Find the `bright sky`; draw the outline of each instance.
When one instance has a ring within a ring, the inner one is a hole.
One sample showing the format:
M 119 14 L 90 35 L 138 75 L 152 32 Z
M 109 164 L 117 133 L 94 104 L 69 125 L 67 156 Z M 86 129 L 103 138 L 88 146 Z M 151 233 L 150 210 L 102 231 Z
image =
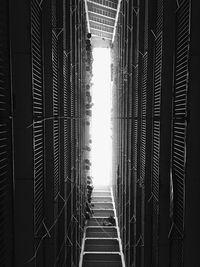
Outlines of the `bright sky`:
M 110 121 L 111 111 L 111 84 L 110 49 L 106 48 L 97 48 L 93 50 L 93 55 L 94 59 L 93 66 L 93 76 L 92 101 L 94 105 L 92 109 L 92 122 L 91 126 L 92 142 L 92 175 L 94 179 L 94 185 L 106 185 L 110 184 L 111 168 L 111 157 L 112 153 L 111 151 L 112 147 L 111 138 L 111 125 Z

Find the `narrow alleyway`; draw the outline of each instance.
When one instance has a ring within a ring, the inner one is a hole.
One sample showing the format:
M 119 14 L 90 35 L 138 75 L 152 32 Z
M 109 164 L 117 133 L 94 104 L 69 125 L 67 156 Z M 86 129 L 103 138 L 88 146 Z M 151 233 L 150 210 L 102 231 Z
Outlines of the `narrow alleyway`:
M 200 74 L 199 1 L 185 0 L 17 0 L 2 0 L 0 7 L 0 267 L 200 267 L 200 178 L 199 172 L 200 160 L 200 129 L 199 125 L 200 103 Z

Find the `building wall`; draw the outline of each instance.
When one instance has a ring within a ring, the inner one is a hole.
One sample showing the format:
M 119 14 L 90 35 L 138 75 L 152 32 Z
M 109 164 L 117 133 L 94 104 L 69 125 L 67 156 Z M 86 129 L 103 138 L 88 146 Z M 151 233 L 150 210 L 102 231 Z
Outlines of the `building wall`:
M 199 172 L 194 166 L 198 166 L 196 153 L 199 147 L 197 133 L 193 135 L 193 142 L 191 143 L 191 130 L 195 126 L 197 107 L 193 101 L 198 92 L 194 85 L 199 83 L 195 73 L 197 61 L 193 57 L 198 58 L 195 24 L 196 19 L 195 4 L 188 0 L 178 1 L 169 1 L 159 0 L 153 1 L 137 0 L 122 2 L 115 40 L 113 47 L 114 84 L 113 95 L 113 155 L 113 189 L 117 205 L 117 210 L 123 247 L 127 266 L 191 266 L 188 254 L 192 259 L 192 266 L 199 266 L 199 260 L 195 249 L 187 250 L 189 241 L 192 247 L 198 248 L 197 241 L 199 236 L 196 223 L 199 216 L 192 220 L 191 206 L 198 203 L 199 187 L 193 187 Z M 189 223 L 190 219 L 195 223 L 196 227 Z M 197 144 L 196 151 L 192 144 Z M 194 236 L 192 229 L 197 232 Z
M 2 0 L 0 11 L 0 60 L 0 209 L 0 266 L 78 266 L 84 223 L 84 204 L 86 200 L 85 187 L 85 172 L 82 162 L 85 145 L 85 74 L 84 70 L 85 44 L 85 21 L 84 2 L 76 0 L 50 1 L 10 1 Z M 188 0 L 171 1 L 161 0 L 136 0 L 122 2 L 115 42 L 113 48 L 114 89 L 113 94 L 113 186 L 124 252 L 127 266 L 161 266 L 186 266 L 199 267 L 199 216 L 198 212 L 199 194 L 198 164 L 199 140 L 198 120 L 199 108 L 199 72 L 198 3 Z
M 2 1 L 0 7 L 0 36 L 1 34 L 0 43 L 0 266 L 11 266 L 13 263 L 12 254 L 13 256 L 13 213 L 10 211 L 13 211 L 13 192 L 14 188 L 13 179 L 13 155 L 12 151 L 13 141 L 12 135 L 13 115 L 13 108 L 12 104 L 13 100 L 12 95 L 12 82 L 10 78 L 11 67 L 10 60 L 10 44 L 9 42 L 10 26 L 8 18 L 9 18 L 9 5 L 8 1 Z
M 1 8 L 1 36 L 0 40 L 1 50 L 1 101 L 0 105 L 1 163 L 1 217 L 0 236 L 1 248 L 0 257 L 2 266 L 78 266 L 85 219 L 84 212 L 86 195 L 83 163 L 84 131 L 85 83 L 84 64 L 86 29 L 84 6 L 84 2 L 75 0 L 69 1 L 41 1 L 34 0 L 30 1 L 3 1 Z

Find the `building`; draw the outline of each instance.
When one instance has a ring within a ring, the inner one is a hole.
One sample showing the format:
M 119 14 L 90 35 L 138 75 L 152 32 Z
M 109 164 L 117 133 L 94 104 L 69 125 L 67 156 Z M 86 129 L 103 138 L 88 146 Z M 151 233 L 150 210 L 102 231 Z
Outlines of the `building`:
M 87 200 L 87 183 L 90 143 L 89 128 L 91 113 L 88 109 L 90 102 L 90 81 L 92 56 L 90 39 L 93 46 L 110 47 L 112 52 L 113 109 L 112 113 L 113 145 L 112 189 L 114 197 L 125 263 L 127 267 L 200 267 L 199 255 L 200 221 L 198 210 L 200 195 L 198 160 L 200 146 L 199 141 L 199 74 L 198 1 L 186 0 L 86 0 L 48 0 L 24 0 L 18 1 L 2 0 L 0 10 L 0 178 L 0 266 L 10 267 L 33 266 L 79 266 L 85 222 L 85 204 Z

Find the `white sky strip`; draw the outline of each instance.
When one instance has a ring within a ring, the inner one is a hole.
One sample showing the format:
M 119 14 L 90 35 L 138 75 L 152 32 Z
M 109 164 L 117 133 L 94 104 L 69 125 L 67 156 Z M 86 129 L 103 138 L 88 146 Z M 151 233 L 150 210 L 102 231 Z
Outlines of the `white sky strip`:
M 94 185 L 110 185 L 111 167 L 112 148 L 111 135 L 111 66 L 110 49 L 106 48 L 94 48 L 93 53 L 94 60 L 93 65 L 93 74 L 92 101 L 94 105 L 92 109 L 92 122 L 91 126 L 92 144 L 92 149 L 91 153 L 92 159 L 92 175 L 94 179 Z

